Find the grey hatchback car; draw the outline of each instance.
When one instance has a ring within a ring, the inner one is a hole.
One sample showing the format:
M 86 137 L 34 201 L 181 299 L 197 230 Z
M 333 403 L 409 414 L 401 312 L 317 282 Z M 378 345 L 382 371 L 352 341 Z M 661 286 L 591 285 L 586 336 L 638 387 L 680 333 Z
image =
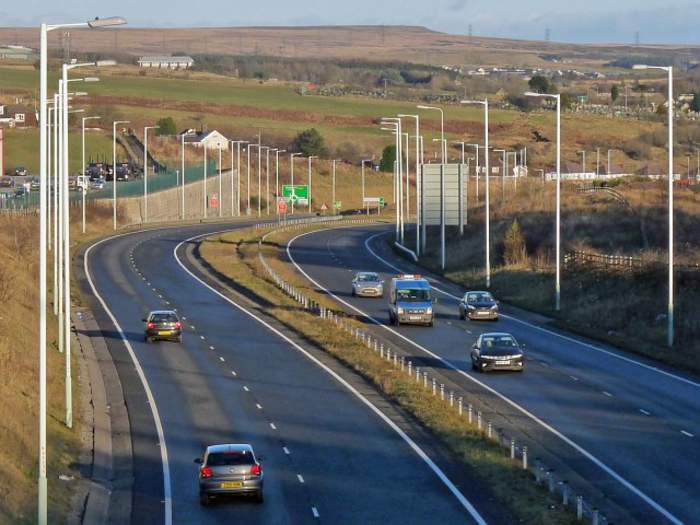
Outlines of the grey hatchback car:
M 383 297 L 383 283 L 379 275 L 374 272 L 358 272 L 355 276 L 352 282 L 352 296 L 377 297 Z
M 261 458 L 255 456 L 252 446 L 248 444 L 219 444 L 208 446 L 202 458 L 197 458 L 193 461 L 200 465 L 198 477 L 200 504 L 208 505 L 213 497 L 231 495 L 252 495 L 257 503 L 263 503 L 263 471 L 260 462 Z

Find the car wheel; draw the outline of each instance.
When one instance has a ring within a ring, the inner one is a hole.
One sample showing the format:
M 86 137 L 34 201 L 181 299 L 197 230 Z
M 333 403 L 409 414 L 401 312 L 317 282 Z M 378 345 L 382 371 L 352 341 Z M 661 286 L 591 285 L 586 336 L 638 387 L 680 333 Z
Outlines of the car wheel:
M 433 323 L 434 325 L 433 321 L 430 321 L 428 324 L 429 327 L 433 327 Z
M 472 361 L 472 370 L 477 371 L 479 370 L 479 368 L 477 363 L 473 358 Z
M 263 492 L 264 491 L 260 490 L 255 493 L 255 502 L 260 504 L 264 502 L 264 497 Z
M 208 495 L 204 493 L 200 493 L 199 499 L 200 501 L 200 505 L 204 506 L 208 506 L 209 505 L 211 501 L 209 496 Z
M 353 287 L 352 293 L 352 297 L 355 297 L 356 296 L 356 292 L 354 288 Z

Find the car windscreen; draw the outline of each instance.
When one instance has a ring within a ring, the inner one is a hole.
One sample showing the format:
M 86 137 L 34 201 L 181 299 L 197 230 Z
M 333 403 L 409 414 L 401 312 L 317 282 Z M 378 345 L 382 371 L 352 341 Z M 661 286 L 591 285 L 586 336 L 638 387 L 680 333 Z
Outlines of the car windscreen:
M 493 298 L 490 293 L 486 292 L 477 292 L 471 293 L 466 294 L 465 299 L 467 303 L 473 303 L 494 302 Z
M 156 314 L 152 314 L 150 321 L 156 323 L 175 322 L 179 320 L 176 315 L 169 313 L 158 313 Z
M 515 352 L 520 350 L 517 341 L 511 336 L 505 335 L 503 336 L 484 336 L 482 339 L 481 349 L 482 353 L 499 353 L 505 351 L 510 351 Z
M 424 289 L 412 289 L 402 288 L 396 290 L 397 301 L 406 302 L 425 302 L 431 300 L 430 290 Z
M 207 466 L 224 466 L 247 465 L 252 465 L 254 462 L 252 453 L 249 451 L 228 451 L 224 452 L 209 453 L 207 460 Z
M 377 274 L 358 274 L 357 279 L 357 281 L 362 282 L 376 282 L 379 280 Z

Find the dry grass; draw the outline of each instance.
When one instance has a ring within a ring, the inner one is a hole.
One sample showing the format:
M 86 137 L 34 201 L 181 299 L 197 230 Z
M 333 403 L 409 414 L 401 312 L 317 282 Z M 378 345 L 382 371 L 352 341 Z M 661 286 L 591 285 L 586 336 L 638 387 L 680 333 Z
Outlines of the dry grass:
M 513 465 L 498 446 L 484 438 L 483 434 L 437 398 L 426 395 L 425 390 L 396 369 L 388 368 L 384 360 L 358 343 L 328 320 L 321 320 L 316 316 L 300 308 L 298 304 L 279 291 L 266 277 L 258 258 L 257 233 L 250 231 L 238 231 L 233 233 L 210 237 L 201 244 L 200 253 L 213 268 L 254 294 L 262 301 L 269 303 L 266 311 L 370 380 L 379 388 L 436 433 L 482 480 L 493 492 L 494 496 L 524 523 L 559 524 L 573 523 L 575 518 L 533 483 L 522 470 Z M 282 248 L 290 234 L 280 233 L 268 237 L 262 248 L 268 263 L 282 276 L 320 304 L 329 307 L 338 306 L 325 295 L 316 293 L 313 288 L 281 259 Z

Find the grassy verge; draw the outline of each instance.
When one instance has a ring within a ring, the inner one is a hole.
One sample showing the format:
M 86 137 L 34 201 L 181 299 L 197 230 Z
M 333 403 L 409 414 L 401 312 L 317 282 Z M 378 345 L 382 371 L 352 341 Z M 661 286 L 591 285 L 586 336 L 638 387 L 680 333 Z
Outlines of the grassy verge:
M 202 242 L 200 252 L 205 261 L 218 272 L 256 296 L 259 301 L 267 304 L 266 311 L 314 344 L 322 348 L 371 381 L 380 390 L 412 414 L 445 442 L 455 454 L 471 468 L 491 490 L 498 501 L 503 503 L 523 523 L 561 524 L 574 523 L 574 517 L 544 491 L 534 484 L 527 474 L 508 459 L 501 448 L 487 439 L 473 426 L 438 398 L 426 394 L 426 390 L 397 369 L 389 368 L 384 360 L 341 330 L 337 330 L 331 321 L 321 319 L 305 310 L 279 290 L 267 277 L 258 257 L 258 234 L 250 229 L 211 237 Z M 265 258 L 278 274 L 325 307 L 337 306 L 326 296 L 317 293 L 282 260 L 281 251 L 290 233 L 278 233 L 268 237 L 262 247 Z

